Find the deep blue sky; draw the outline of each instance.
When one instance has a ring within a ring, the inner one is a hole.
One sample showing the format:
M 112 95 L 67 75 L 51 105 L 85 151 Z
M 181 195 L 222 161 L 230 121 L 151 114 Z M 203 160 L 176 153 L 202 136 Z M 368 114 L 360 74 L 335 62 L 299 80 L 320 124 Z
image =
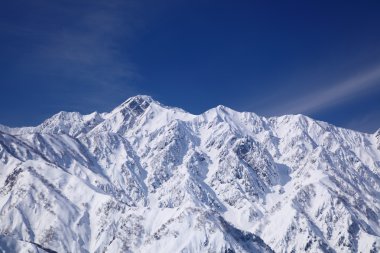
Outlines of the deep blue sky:
M 0 124 L 15 126 L 35 125 L 61 110 L 89 113 L 93 111 L 109 111 L 129 97 L 138 94 L 147 94 L 165 104 L 178 107 L 197 114 L 221 103 L 238 111 L 252 111 L 265 116 L 300 113 L 341 126 L 372 133 L 380 127 L 380 1 L 173 1 L 92 1 L 11 0 L 1 2 L 0 10 Z

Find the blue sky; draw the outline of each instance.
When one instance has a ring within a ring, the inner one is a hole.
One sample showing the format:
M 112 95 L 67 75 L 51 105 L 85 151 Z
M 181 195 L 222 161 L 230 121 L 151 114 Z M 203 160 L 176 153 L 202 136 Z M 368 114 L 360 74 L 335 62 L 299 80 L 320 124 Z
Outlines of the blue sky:
M 11 126 L 35 125 L 61 110 L 89 113 L 93 111 L 109 111 L 129 97 L 138 94 L 147 94 L 165 104 L 182 108 L 190 112 L 198 114 L 221 103 L 238 111 L 251 111 L 264 116 L 301 113 L 340 126 L 373 133 L 380 125 L 380 1 L 276 1 L 124 1 L 120 0 L 102 1 L 83 1 L 15 0 L 2 3 L 0 10 L 0 123 Z

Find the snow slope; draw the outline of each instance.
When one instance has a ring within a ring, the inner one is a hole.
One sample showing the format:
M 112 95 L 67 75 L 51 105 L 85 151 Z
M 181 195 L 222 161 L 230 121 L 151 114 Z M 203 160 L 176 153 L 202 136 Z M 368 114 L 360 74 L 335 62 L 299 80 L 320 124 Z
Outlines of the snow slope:
M 147 96 L 134 96 L 108 113 L 93 113 L 85 116 L 75 112 L 60 112 L 36 127 L 14 128 L 0 126 L 0 251 L 45 252 L 306 252 L 379 252 L 380 246 L 380 130 L 373 134 L 367 134 L 341 128 L 300 115 L 265 118 L 249 112 L 237 112 L 221 105 L 200 115 L 192 115 L 178 108 L 167 107 Z

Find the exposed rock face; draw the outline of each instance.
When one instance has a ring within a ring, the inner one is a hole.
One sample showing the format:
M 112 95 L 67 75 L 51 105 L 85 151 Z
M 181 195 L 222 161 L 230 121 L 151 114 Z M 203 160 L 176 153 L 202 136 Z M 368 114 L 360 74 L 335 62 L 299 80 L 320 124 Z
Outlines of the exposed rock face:
M 73 112 L 60 112 L 36 127 L 18 128 L 0 127 L 0 249 L 6 252 L 11 248 L 21 252 L 240 252 L 376 252 L 380 250 L 380 132 L 371 135 L 340 128 L 299 115 L 265 118 L 246 112 L 242 113 L 220 106 L 199 115 L 192 115 L 180 109 L 164 106 L 147 96 L 137 96 L 129 99 L 109 113 L 83 115 Z

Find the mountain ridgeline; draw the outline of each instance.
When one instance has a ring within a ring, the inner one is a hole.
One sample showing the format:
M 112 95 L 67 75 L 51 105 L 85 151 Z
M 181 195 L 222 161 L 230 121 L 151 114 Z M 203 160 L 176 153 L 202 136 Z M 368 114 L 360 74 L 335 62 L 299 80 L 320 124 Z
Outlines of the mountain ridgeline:
M 12 128 L 0 125 L 0 251 L 11 252 L 219 252 L 380 252 L 380 131 L 370 134 L 344 129 L 300 115 L 289 115 L 267 118 L 248 112 L 238 112 L 221 105 L 198 115 L 193 115 L 178 108 L 167 107 L 147 96 L 134 96 L 108 113 L 93 113 L 86 116 L 76 112 L 60 112 L 36 127 Z

